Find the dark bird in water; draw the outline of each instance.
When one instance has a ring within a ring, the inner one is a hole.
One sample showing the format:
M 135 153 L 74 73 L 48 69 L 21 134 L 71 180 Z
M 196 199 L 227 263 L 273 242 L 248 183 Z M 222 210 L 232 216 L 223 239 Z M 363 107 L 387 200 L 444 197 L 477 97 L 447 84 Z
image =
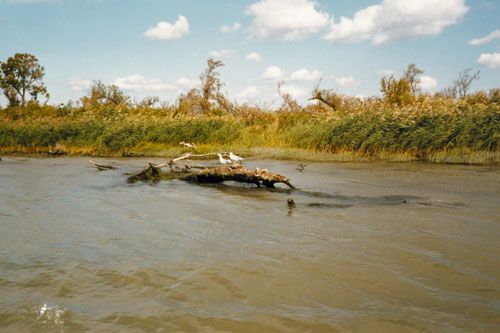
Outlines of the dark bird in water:
M 300 172 L 303 172 L 305 167 L 309 164 L 306 164 L 300 163 L 298 167 L 297 166 L 297 170 Z
M 287 201 L 288 207 L 292 208 L 296 206 L 296 205 L 293 199 L 287 199 Z

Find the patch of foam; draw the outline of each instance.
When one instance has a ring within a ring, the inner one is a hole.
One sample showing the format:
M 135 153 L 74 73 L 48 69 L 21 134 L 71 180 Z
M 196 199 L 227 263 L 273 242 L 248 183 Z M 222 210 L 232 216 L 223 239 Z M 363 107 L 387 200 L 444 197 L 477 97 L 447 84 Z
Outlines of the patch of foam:
M 48 305 L 45 302 L 40 308 L 38 312 L 37 321 L 38 321 L 44 324 L 50 324 L 59 326 L 65 323 L 62 317 L 63 317 L 67 310 L 56 305 L 52 306 Z

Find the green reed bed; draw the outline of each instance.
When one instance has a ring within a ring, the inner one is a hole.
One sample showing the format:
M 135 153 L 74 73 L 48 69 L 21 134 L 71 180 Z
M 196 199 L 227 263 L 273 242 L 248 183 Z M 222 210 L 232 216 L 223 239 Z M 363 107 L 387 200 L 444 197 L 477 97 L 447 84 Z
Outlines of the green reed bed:
M 177 144 L 181 141 L 196 143 L 200 152 L 219 150 L 231 150 L 247 156 L 259 156 L 273 158 L 340 161 L 377 159 L 396 161 L 422 160 L 439 163 L 477 163 L 500 164 L 500 103 L 474 103 L 470 101 L 453 101 L 428 97 L 405 107 L 397 107 L 378 101 L 358 103 L 348 109 L 333 111 L 318 107 L 303 108 L 297 111 L 279 110 L 275 112 L 266 112 L 253 108 L 240 109 L 232 114 L 193 114 L 179 113 L 175 107 L 165 108 L 141 108 L 128 105 L 87 109 L 83 108 L 29 105 L 25 107 L 0 110 L 0 151 L 4 153 L 28 153 L 45 152 L 57 145 L 71 154 L 168 156 L 177 155 L 187 150 Z

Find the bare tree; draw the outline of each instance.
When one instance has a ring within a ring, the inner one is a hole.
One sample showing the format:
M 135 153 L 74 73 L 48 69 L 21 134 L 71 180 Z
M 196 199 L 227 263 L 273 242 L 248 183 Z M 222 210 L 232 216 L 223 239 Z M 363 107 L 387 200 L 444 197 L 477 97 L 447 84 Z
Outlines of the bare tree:
M 143 98 L 141 102 L 137 104 L 138 106 L 146 108 L 150 108 L 154 106 L 155 104 L 160 102 L 160 101 L 159 97 L 155 96 L 148 96 L 144 98 Z
M 468 92 L 473 81 L 480 78 L 480 73 L 479 69 L 476 73 L 470 74 L 471 68 L 468 68 L 459 73 L 459 75 L 458 79 L 453 81 L 453 89 L 454 87 L 459 98 L 462 98 L 467 96 Z
M 453 85 L 441 91 L 440 95 L 445 98 L 452 98 L 454 99 L 459 98 L 463 98 L 467 96 L 471 85 L 474 80 L 479 79 L 480 70 L 472 74 L 470 73 L 471 69 L 469 68 L 459 73 L 459 78 L 453 81 Z
M 82 101 L 84 105 L 88 104 L 92 105 L 117 105 L 126 104 L 130 98 L 116 85 L 106 85 L 100 81 L 95 81 L 89 90 L 88 96 L 83 97 Z
M 420 83 L 420 79 L 416 77 L 424 72 L 423 71 L 417 68 L 415 64 L 410 64 L 404 73 L 403 78 L 408 82 L 410 89 L 410 93 L 415 94 L 419 89 L 418 84 Z
M 333 111 L 337 110 L 338 106 L 335 100 L 330 92 L 326 90 L 320 90 L 320 85 L 322 80 L 320 79 L 319 81 L 314 88 L 312 92 L 312 97 L 308 99 L 311 100 L 317 100 L 332 108 Z
M 277 86 L 277 90 L 279 95 L 283 100 L 283 107 L 287 107 L 290 111 L 296 111 L 300 110 L 300 105 L 294 100 L 290 94 L 282 91 L 282 88 L 285 83 L 283 80 L 278 82 Z

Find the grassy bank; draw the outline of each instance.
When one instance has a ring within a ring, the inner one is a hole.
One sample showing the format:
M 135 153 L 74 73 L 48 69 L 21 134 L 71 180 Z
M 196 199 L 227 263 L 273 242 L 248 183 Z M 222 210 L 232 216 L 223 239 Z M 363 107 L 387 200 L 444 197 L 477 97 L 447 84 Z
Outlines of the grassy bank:
M 70 154 L 110 156 L 174 156 L 188 151 L 179 145 L 180 141 L 195 142 L 200 152 L 208 152 L 216 150 L 230 150 L 246 156 L 258 156 L 270 158 L 334 161 L 356 161 L 375 160 L 408 161 L 422 160 L 437 163 L 500 164 L 500 104 L 478 96 L 457 101 L 427 96 L 422 96 L 409 105 L 397 107 L 379 99 L 363 101 L 354 98 L 348 106 L 336 111 L 320 106 L 311 106 L 292 111 L 284 109 L 273 112 L 266 112 L 254 107 L 242 106 L 232 113 L 225 113 L 215 110 L 208 114 L 189 114 L 175 106 L 159 108 L 142 107 L 130 105 L 110 106 L 76 107 L 69 105 L 59 107 L 32 105 L 0 110 L 0 153 L 44 153 L 56 147 Z

